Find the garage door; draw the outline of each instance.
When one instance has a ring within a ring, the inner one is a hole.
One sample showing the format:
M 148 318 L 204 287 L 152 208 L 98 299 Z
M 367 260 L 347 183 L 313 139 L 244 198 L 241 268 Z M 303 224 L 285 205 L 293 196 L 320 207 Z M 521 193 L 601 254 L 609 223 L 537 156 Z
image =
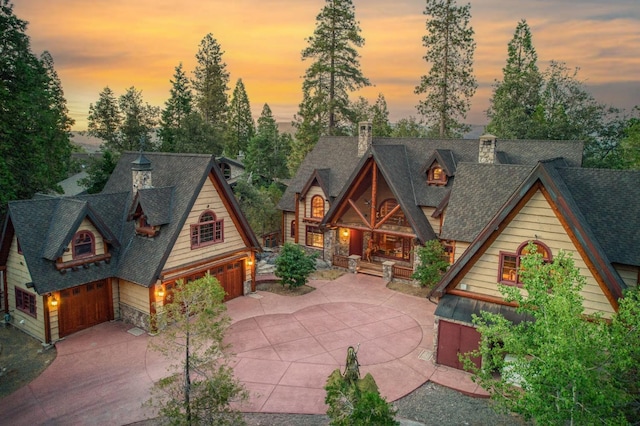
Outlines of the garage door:
M 220 283 L 227 294 L 226 295 L 224 301 L 226 301 L 243 295 L 243 280 L 242 261 L 237 261 L 215 268 L 210 272 Z
M 463 354 L 478 349 L 481 335 L 472 327 L 440 320 L 438 327 L 438 336 L 437 363 L 459 369 L 463 369 L 463 365 L 458 358 L 458 354 Z M 475 365 L 479 368 L 481 365 L 481 358 L 478 357 L 473 359 Z
M 111 319 L 111 300 L 107 281 L 99 281 L 68 289 L 60 292 L 60 299 L 58 322 L 59 320 L 59 336 L 63 337 L 68 335 Z

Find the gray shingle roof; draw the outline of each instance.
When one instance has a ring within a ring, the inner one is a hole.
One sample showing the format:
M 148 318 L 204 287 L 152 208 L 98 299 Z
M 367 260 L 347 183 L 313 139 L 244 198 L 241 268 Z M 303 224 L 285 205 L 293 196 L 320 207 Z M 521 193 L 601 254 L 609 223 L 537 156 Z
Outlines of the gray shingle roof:
M 211 155 L 185 154 L 146 153 L 145 157 L 151 162 L 153 188 L 140 190 L 138 200 L 151 225 L 162 225 L 160 232 L 153 238 L 135 236 L 135 222 L 127 219 L 132 203 L 132 162 L 138 158 L 139 153 L 123 153 L 103 192 L 96 195 L 85 195 L 69 198 L 42 197 L 37 199 L 9 202 L 9 217 L 14 230 L 19 239 L 35 288 L 40 294 L 72 287 L 85 283 L 110 277 L 118 277 L 146 286 L 154 284 L 158 277 L 198 194 L 209 173 L 213 172 L 232 208 L 238 214 L 238 220 L 243 229 L 249 247 L 259 249 L 259 244 L 239 208 L 237 202 Z M 111 263 L 94 265 L 61 275 L 55 268 L 54 262 L 68 245 L 78 226 L 85 217 L 90 219 L 105 238 L 110 241 Z M 3 245 L 8 234 L 8 227 L 4 226 Z

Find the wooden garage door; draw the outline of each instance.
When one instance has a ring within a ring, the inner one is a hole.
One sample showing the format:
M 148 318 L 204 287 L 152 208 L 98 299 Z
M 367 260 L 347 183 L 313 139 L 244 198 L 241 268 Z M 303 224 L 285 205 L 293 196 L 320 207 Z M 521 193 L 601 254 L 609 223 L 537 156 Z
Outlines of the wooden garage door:
M 211 274 L 218 280 L 225 291 L 227 293 L 224 300 L 226 301 L 243 295 L 243 271 L 242 269 L 243 261 L 237 261 L 212 269 Z
M 107 281 L 99 281 L 68 289 L 60 292 L 59 319 L 59 336 L 63 337 L 76 332 L 103 322 L 110 320 L 110 312 L 111 300 Z
M 458 358 L 459 353 L 463 354 L 474 350 L 479 347 L 480 335 L 475 328 L 441 320 L 440 319 L 438 327 L 438 336 L 437 363 L 459 369 L 463 369 L 463 365 Z M 481 365 L 481 357 L 473 359 L 475 365 L 479 368 Z

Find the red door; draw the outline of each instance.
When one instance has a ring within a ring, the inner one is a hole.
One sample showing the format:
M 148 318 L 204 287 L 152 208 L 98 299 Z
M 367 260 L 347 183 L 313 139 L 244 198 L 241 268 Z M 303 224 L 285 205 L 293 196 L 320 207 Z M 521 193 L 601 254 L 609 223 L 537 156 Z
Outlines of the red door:
M 361 230 L 350 229 L 349 251 L 349 255 L 358 255 L 363 256 L 363 234 Z
M 438 334 L 437 363 L 459 369 L 463 369 L 463 365 L 458 358 L 458 354 L 463 354 L 478 349 L 480 341 L 480 335 L 475 328 L 463 325 L 440 320 L 438 327 Z M 481 358 L 477 357 L 472 360 L 478 368 L 481 366 Z
M 110 294 L 107 281 L 99 281 L 64 290 L 60 292 L 60 304 L 58 314 L 59 336 L 63 337 L 76 332 L 93 326 L 111 319 L 111 305 Z
M 219 281 L 226 294 L 224 301 L 226 301 L 243 295 L 243 274 L 242 261 L 237 261 L 220 266 L 211 270 L 211 274 Z

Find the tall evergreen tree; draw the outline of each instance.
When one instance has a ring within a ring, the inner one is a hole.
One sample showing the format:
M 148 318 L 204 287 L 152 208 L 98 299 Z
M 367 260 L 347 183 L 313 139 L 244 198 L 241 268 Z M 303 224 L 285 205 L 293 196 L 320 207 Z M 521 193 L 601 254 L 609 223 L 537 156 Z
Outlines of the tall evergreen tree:
M 90 104 L 88 118 L 88 128 L 87 133 L 91 136 L 98 138 L 104 141 L 104 147 L 115 150 L 119 145 L 119 131 L 122 121 L 122 115 L 115 94 L 107 85 L 99 95 L 98 101 L 94 104 Z
M 176 152 L 176 148 L 181 131 L 186 119 L 192 111 L 193 107 L 193 95 L 191 91 L 189 80 L 183 70 L 181 62 L 175 69 L 173 80 L 171 80 L 170 98 L 165 103 L 165 107 L 161 114 L 160 127 L 158 131 L 158 135 L 160 139 L 160 150 L 166 152 Z
M 307 39 L 308 45 L 302 52 L 302 60 L 312 59 L 313 63 L 306 69 L 303 85 L 303 97 L 295 123 L 298 130 L 295 137 L 312 147 L 320 134 L 314 132 L 318 131 L 322 134 L 336 135 L 344 132 L 344 127 L 351 122 L 351 111 L 348 97 L 349 93 L 371 84 L 360 70 L 358 48 L 364 46 L 364 39 L 360 35 L 361 30 L 355 18 L 355 9 L 351 0 L 326 0 L 325 5 L 316 18 L 316 27 L 313 35 Z
M 73 122 L 69 117 L 60 82 L 53 66 L 53 60 L 47 52 L 40 59 L 31 52 L 30 42 L 26 33 L 27 23 L 13 14 L 13 4 L 8 0 L 0 0 L 0 216 L 5 212 L 7 200 L 30 198 L 35 192 L 58 189 L 57 182 L 65 178 L 71 150 L 69 129 Z
M 143 102 L 142 93 L 132 86 L 119 98 L 119 106 L 123 115 L 123 119 L 120 130 L 120 145 L 117 152 L 128 150 L 139 150 L 141 141 L 149 142 L 151 139 L 151 134 L 158 121 L 159 108 Z M 148 142 L 144 147 L 145 151 L 153 148 Z
M 232 157 L 236 157 L 240 151 L 246 152 L 250 140 L 255 134 L 255 125 L 251 112 L 250 103 L 242 79 L 239 78 L 234 89 L 230 105 L 227 130 L 228 134 L 226 139 L 225 154 Z
M 540 101 L 540 92 L 543 82 L 542 75 L 537 66 L 537 55 L 532 42 L 531 32 L 526 20 L 521 20 L 516 27 L 514 35 L 508 46 L 508 56 L 506 64 L 503 70 L 503 81 L 496 82 L 487 115 L 490 120 L 486 131 L 504 139 L 526 139 L 531 136 L 533 116 L 536 108 Z
M 424 58 L 431 66 L 428 74 L 421 77 L 421 81 L 415 90 L 415 94 L 426 94 L 426 98 L 418 103 L 417 109 L 419 113 L 424 116 L 430 127 L 430 133 L 441 138 L 460 137 L 469 127 L 463 123 L 470 106 L 470 101 L 476 90 L 477 84 L 473 71 L 473 57 L 475 49 L 474 32 L 470 24 L 470 3 L 459 7 L 455 0 L 428 0 L 424 14 L 428 16 L 426 23 L 427 34 L 423 38 L 423 44 L 427 50 Z
M 403 118 L 398 121 L 393 129 L 391 136 L 394 137 L 402 137 L 423 138 L 427 137 L 427 130 L 422 122 L 418 121 L 415 117 L 411 116 L 408 118 Z
M 222 58 L 224 53 L 221 49 L 220 45 L 210 32 L 202 39 L 196 57 L 197 63 L 194 73 L 193 86 L 195 93 L 195 100 L 197 109 L 201 114 L 205 122 L 210 123 L 221 138 L 223 136 L 226 127 L 228 107 L 228 93 L 229 74 L 226 69 L 226 64 Z
M 249 143 L 247 154 L 245 161 L 248 172 L 252 173 L 256 179 L 265 178 L 265 184 L 275 178 L 288 178 L 287 159 L 291 148 L 289 135 L 280 135 L 276 123 L 269 106 L 266 103 L 258 120 L 257 130 L 256 134 Z
M 375 104 L 371 108 L 372 132 L 374 136 L 381 137 L 391 137 L 392 129 L 389 119 L 389 113 L 384 95 L 380 93 L 377 98 Z

